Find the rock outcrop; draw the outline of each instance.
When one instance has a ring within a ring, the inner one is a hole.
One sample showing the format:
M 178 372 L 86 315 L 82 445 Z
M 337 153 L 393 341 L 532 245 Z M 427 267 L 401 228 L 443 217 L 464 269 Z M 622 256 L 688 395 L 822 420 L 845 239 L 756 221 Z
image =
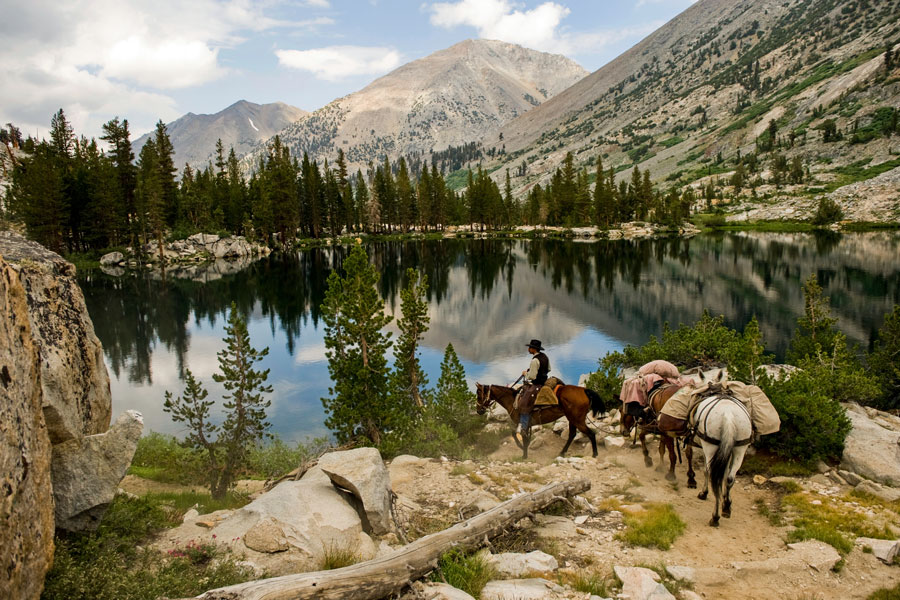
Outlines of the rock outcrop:
M 0 255 L 0 491 L 0 573 L 0 598 L 39 598 L 43 585 L 44 576 L 51 564 L 53 552 L 53 514 L 50 477 L 50 443 L 41 407 L 40 367 L 38 353 L 32 337 L 25 291 L 15 270 Z
M 101 349 L 76 279 L 74 266 L 55 254 L 13 232 L 0 232 L 0 491 L 0 564 L 5 576 L 0 578 L 0 598 L 37 599 L 42 591 L 44 577 L 52 562 L 54 528 L 79 529 L 94 527 L 111 499 L 133 455 L 141 427 L 140 414 L 125 415 L 125 423 L 108 433 L 111 411 L 109 380 Z
M 54 507 L 57 528 L 69 531 L 80 531 L 96 529 L 102 517 L 115 495 L 118 484 L 125 475 L 135 451 L 142 432 L 143 422 L 141 414 L 135 411 L 128 411 L 121 415 L 109 430 L 105 433 L 73 439 L 53 446 L 51 468 L 53 487 Z
M 58 443 L 74 438 L 101 433 L 108 429 L 111 416 L 110 385 L 101 347 L 86 309 L 83 296 L 75 278 L 75 267 L 56 254 L 12 232 L 0 232 L 0 253 L 17 273 L 26 293 L 31 331 L 40 353 L 43 412 L 51 442 Z
M 841 464 L 842 468 L 877 482 L 893 486 L 900 486 L 900 418 L 881 411 L 850 403 L 844 405 L 847 410 L 847 415 L 852 424 L 852 430 L 847 436 Z
M 384 535 L 392 530 L 391 511 L 391 483 L 389 474 L 377 449 L 373 448 L 358 448 L 351 450 L 325 454 L 318 460 L 318 466 L 331 480 L 334 484 L 352 493 L 360 501 L 365 517 L 364 524 L 375 535 Z
M 217 235 L 198 233 L 183 240 L 177 240 L 163 245 L 162 260 L 168 264 L 177 264 L 229 260 L 238 260 L 269 255 L 271 251 L 267 246 L 249 242 L 242 236 L 232 236 L 221 238 Z M 118 275 L 124 274 L 123 266 L 137 266 L 135 259 L 120 252 L 111 252 L 99 258 L 101 266 L 107 274 Z M 155 263 L 161 260 L 157 243 L 146 243 L 142 248 L 146 262 Z

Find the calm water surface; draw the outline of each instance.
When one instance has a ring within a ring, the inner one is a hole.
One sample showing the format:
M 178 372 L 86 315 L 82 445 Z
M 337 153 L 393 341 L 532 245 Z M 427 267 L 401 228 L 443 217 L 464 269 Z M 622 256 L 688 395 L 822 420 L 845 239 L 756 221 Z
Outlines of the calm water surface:
M 431 382 L 436 382 L 444 348 L 451 342 L 463 361 L 469 382 L 509 383 L 528 365 L 526 345 L 531 338 L 541 338 L 551 360 L 552 373 L 574 383 L 580 374 L 595 369 L 598 357 L 629 344 L 641 344 L 661 332 L 665 322 L 692 324 L 705 310 L 724 315 L 729 326 L 741 329 L 754 314 L 758 316 L 768 349 L 782 356 L 803 307 L 802 282 L 812 272 L 819 276 L 841 328 L 852 341 L 868 347 L 884 316 L 900 298 L 900 235 L 896 231 L 837 235 L 746 233 L 699 236 L 691 240 L 584 242 L 505 240 L 455 240 L 372 243 L 366 249 L 381 274 L 379 288 L 390 313 L 399 312 L 399 294 L 408 266 L 428 275 L 431 325 L 422 345 L 423 364 Z M 330 271 L 340 266 L 348 249 L 337 247 L 301 251 L 293 255 L 262 260 L 242 269 L 223 265 L 191 273 L 115 277 L 97 270 L 83 274 L 80 282 L 110 370 L 114 415 L 132 408 L 143 412 L 147 430 L 184 434 L 161 409 L 165 390 L 181 394 L 184 368 L 189 368 L 215 396 L 223 390 L 213 379 L 228 309 L 232 301 L 248 318 L 252 345 L 271 349 L 263 363 L 274 389 L 269 416 L 273 432 L 290 441 L 327 433 L 320 397 L 328 395 L 329 379 L 319 310 Z

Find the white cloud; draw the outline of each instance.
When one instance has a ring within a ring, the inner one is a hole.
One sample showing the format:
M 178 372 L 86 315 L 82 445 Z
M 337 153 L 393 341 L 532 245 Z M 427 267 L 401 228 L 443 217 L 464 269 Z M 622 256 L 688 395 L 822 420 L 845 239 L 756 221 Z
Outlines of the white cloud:
M 558 29 L 562 20 L 570 13 L 569 9 L 554 2 L 546 2 L 533 9 L 524 11 L 516 10 L 508 0 L 461 0 L 455 3 L 441 2 L 431 5 L 431 23 L 439 27 L 450 28 L 461 25 L 466 25 L 476 28 L 481 37 L 500 40 L 519 44 L 536 49 L 556 51 L 559 41 Z
M 265 31 L 277 27 L 300 27 L 321 24 L 321 18 L 299 23 L 272 19 L 267 13 L 283 0 L 195 0 L 187 4 L 178 0 L 75 0 L 64 2 L 49 0 L 5 3 L 0 21 L 0 78 L 8 92 L 0 109 L 0 122 L 13 121 L 26 132 L 44 134 L 51 114 L 63 106 L 77 131 L 97 136 L 101 124 L 116 114 L 129 117 L 135 131 L 151 127 L 158 117 L 167 120 L 176 117 L 175 102 L 162 91 L 201 85 L 222 77 L 229 72 L 219 63 L 219 50 L 243 43 L 243 33 Z M 309 0 L 316 7 L 327 7 L 325 0 Z
M 330 8 L 330 4 L 329 0 L 307 0 L 306 5 L 317 8 Z
M 508 0 L 460 0 L 456 2 L 438 2 L 425 7 L 432 12 L 430 22 L 436 26 L 446 28 L 465 26 L 474 27 L 481 38 L 494 39 L 518 44 L 529 48 L 571 56 L 594 53 L 609 45 L 631 37 L 642 37 L 656 29 L 662 21 L 635 27 L 585 32 L 570 32 L 562 26 L 563 20 L 572 12 L 566 6 L 553 2 L 545 2 L 529 10 L 521 10 Z
M 402 57 L 395 49 L 384 47 L 340 46 L 331 46 L 306 50 L 277 50 L 276 54 L 281 65 L 295 69 L 309 71 L 318 78 L 328 81 L 335 81 L 356 75 L 372 75 L 384 73 L 401 65 Z

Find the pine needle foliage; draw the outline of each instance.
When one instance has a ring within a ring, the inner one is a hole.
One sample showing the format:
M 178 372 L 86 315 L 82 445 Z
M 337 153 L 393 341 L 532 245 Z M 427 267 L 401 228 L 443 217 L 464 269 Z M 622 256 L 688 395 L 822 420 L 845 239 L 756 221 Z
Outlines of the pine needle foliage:
M 787 363 L 796 364 L 806 356 L 816 356 L 819 352 L 832 353 L 836 331 L 835 326 L 837 319 L 831 316 L 829 298 L 823 295 L 822 287 L 818 283 L 816 275 L 812 273 L 804 283 L 804 315 L 798 319 L 798 326 L 792 339 L 786 357 Z
M 424 408 L 423 389 L 428 383 L 420 363 L 418 349 L 423 336 L 427 332 L 429 323 L 428 306 L 425 296 L 428 287 L 427 276 L 418 274 L 414 269 L 408 268 L 406 274 L 408 285 L 400 291 L 402 315 L 397 324 L 400 331 L 395 350 L 395 373 L 394 390 L 399 396 L 398 401 L 404 404 L 411 403 L 419 409 Z
M 388 398 L 389 372 L 386 356 L 391 346 L 390 334 L 381 331 L 392 319 L 384 313 L 384 302 L 377 292 L 378 271 L 368 261 L 368 257 L 361 245 L 355 245 L 344 261 L 343 266 L 344 276 L 333 270 L 328 279 L 328 287 L 321 309 L 325 332 L 326 354 L 333 386 L 329 388 L 330 397 L 321 399 L 327 415 L 325 422 L 341 445 L 354 439 L 379 447 L 385 432 L 400 428 L 408 416 Z
M 206 399 L 208 394 L 188 370 L 186 377 L 185 395 L 173 399 L 170 392 L 166 392 L 164 410 L 170 413 L 174 421 L 188 423 L 189 431 L 186 440 L 190 445 L 206 452 L 210 491 L 214 499 L 223 499 L 240 470 L 246 466 L 250 450 L 263 439 L 270 425 L 266 420 L 266 411 L 271 403 L 264 395 L 272 392 L 272 386 L 265 384 L 270 370 L 258 370 L 253 367 L 268 354 L 268 348 L 257 350 L 251 346 L 246 323 L 232 303 L 224 340 L 226 347 L 217 354 L 220 372 L 213 375 L 215 382 L 222 383 L 227 393 L 223 395 L 226 418 L 220 427 L 209 422 L 210 410 L 214 402 Z

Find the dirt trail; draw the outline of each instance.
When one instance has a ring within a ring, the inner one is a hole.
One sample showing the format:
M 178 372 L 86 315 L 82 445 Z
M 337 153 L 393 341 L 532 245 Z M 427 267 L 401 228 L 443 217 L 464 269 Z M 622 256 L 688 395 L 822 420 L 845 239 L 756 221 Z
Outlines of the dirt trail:
M 627 546 L 613 537 L 623 526 L 619 512 L 594 515 L 571 536 L 555 541 L 561 566 L 611 571 L 612 565 L 675 565 L 695 568 L 695 591 L 707 598 L 751 599 L 770 598 L 839 600 L 864 599 L 873 591 L 900 581 L 900 568 L 883 565 L 873 555 L 854 549 L 839 572 L 819 572 L 808 566 L 785 569 L 736 569 L 732 563 L 763 560 L 790 554 L 784 541 L 789 527 L 774 527 L 753 505 L 759 498 L 771 505 L 777 496 L 773 485 L 756 486 L 749 477 L 740 476 L 732 491 L 733 516 L 714 529 L 707 524 L 713 511 L 713 500 L 700 501 L 696 490 L 686 488 L 686 465 L 678 465 L 676 485 L 665 480 L 664 473 L 645 466 L 639 447 L 626 446 L 619 449 L 600 449 L 597 459 L 591 457 L 589 444 L 574 444 L 568 456 L 583 457 L 582 461 L 558 462 L 554 461 L 565 441 L 546 429 L 534 437 L 542 440 L 523 463 L 520 450 L 510 441 L 485 460 L 461 464 L 450 462 L 424 470 L 407 485 L 400 484 L 398 492 L 437 511 L 446 506 L 448 518 L 459 501 L 478 486 L 503 499 L 520 490 L 534 490 L 549 481 L 572 477 L 588 477 L 593 487 L 585 496 L 595 507 L 614 496 L 623 503 L 658 502 L 671 504 L 688 527 L 668 551 Z M 658 460 L 655 441 L 650 445 L 654 463 Z M 698 483 L 703 486 L 703 472 L 698 472 Z M 701 462 L 695 454 L 695 471 Z M 471 468 L 472 475 L 460 472 Z

